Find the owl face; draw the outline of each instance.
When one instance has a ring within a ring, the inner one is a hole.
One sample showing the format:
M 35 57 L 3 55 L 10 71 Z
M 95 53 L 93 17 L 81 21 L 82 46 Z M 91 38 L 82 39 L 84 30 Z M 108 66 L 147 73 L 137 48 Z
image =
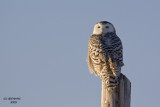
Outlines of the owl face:
M 110 32 L 116 33 L 114 26 L 109 22 L 105 21 L 100 21 L 102 22 L 97 22 L 99 23 L 95 24 L 93 32 L 93 34 L 106 34 Z

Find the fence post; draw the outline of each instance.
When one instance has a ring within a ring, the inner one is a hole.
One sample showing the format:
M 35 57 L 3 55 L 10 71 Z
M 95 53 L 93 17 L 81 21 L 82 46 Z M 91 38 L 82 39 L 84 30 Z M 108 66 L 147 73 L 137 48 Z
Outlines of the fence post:
M 118 85 L 115 87 L 106 87 L 105 82 L 102 81 L 102 85 L 101 100 L 101 107 L 130 107 L 131 93 L 131 83 L 127 77 L 121 73 L 119 81 L 119 85 Z

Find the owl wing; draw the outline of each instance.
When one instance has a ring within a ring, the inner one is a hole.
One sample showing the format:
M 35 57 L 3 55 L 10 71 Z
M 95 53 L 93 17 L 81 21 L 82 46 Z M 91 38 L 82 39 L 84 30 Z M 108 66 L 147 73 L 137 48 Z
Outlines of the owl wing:
M 101 40 L 102 46 L 106 56 L 106 60 L 108 57 L 109 56 L 113 62 L 116 62 L 117 66 L 122 67 L 124 65 L 123 60 L 123 48 L 122 43 L 120 39 L 115 33 L 111 33 L 111 35 L 110 33 L 108 37 L 108 35 L 104 36 Z M 108 43 L 109 42 L 111 43 Z
M 123 48 L 122 43 L 120 39 L 117 35 L 115 35 L 112 42 L 113 52 L 114 56 L 113 54 L 115 62 L 117 62 L 117 64 L 120 68 L 121 67 L 124 65 L 123 60 Z

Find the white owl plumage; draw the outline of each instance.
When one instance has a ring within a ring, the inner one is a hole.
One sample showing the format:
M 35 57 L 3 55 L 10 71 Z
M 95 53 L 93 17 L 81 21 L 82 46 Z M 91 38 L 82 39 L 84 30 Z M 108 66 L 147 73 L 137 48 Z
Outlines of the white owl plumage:
M 105 21 L 101 21 L 101 22 L 96 23 L 94 27 L 93 33 L 90 37 L 88 44 L 88 55 L 87 59 L 88 65 L 90 72 L 95 74 L 96 75 L 100 76 L 101 79 L 106 82 L 106 85 L 109 86 L 109 87 L 118 85 L 118 79 L 120 75 L 121 71 L 121 67 L 124 65 L 123 62 L 123 49 L 122 44 L 120 38 L 116 35 L 116 31 L 113 25 L 109 22 Z

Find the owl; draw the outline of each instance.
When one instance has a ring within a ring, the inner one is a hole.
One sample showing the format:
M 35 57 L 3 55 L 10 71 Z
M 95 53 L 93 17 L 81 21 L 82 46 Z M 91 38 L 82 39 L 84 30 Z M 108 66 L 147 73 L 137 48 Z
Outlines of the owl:
M 97 75 L 105 82 L 108 87 L 113 87 L 118 85 L 119 81 L 119 77 L 121 73 L 121 67 L 124 65 L 123 60 L 123 50 L 122 43 L 120 39 L 116 34 L 116 31 L 113 25 L 109 22 L 105 21 L 101 21 L 101 22 L 96 23 L 94 27 L 93 33 L 90 37 L 88 44 L 88 54 L 87 61 L 89 69 L 90 72 L 95 74 L 97 77 Z

